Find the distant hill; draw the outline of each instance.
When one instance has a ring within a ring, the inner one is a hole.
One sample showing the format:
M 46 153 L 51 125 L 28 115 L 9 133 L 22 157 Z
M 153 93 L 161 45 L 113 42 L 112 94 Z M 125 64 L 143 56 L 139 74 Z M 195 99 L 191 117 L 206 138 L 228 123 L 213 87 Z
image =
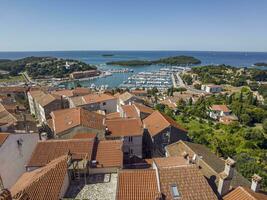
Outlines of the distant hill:
M 109 65 L 113 65 L 128 66 L 140 66 L 156 64 L 175 65 L 188 65 L 201 64 L 201 62 L 199 59 L 189 56 L 173 56 L 175 57 L 170 57 L 164 58 L 157 60 L 152 61 L 144 60 L 136 60 L 120 61 L 116 61 L 108 62 L 105 64 Z
M 259 62 L 254 64 L 256 66 L 263 67 L 267 67 L 267 63 L 263 62 Z
M 21 72 L 26 71 L 31 77 L 36 78 L 44 76 L 51 76 L 60 78 L 68 75 L 73 72 L 77 71 L 81 71 L 93 69 L 96 69 L 96 67 L 85 63 L 80 61 L 68 59 L 62 59 L 51 57 L 27 57 L 20 59 L 16 60 L 12 60 L 4 59 L 0 60 L 0 70 L 2 70 L 9 71 L 10 75 L 16 75 Z

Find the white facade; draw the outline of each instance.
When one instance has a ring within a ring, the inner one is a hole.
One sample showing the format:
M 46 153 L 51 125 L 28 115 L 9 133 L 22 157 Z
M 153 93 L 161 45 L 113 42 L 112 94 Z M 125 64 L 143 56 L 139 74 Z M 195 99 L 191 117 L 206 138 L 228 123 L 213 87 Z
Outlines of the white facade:
M 209 93 L 220 93 L 222 91 L 222 87 L 221 86 L 213 85 L 202 85 L 201 88 L 201 90 L 203 90 Z
M 25 166 L 30 158 L 33 151 L 39 139 L 39 135 L 37 134 L 9 134 L 9 135 L 5 141 L 0 147 L 0 175 L 2 179 L 4 187 L 9 189 L 25 171 L 26 171 Z
M 229 116 L 230 114 L 230 112 L 226 112 L 219 110 L 212 110 L 209 112 L 209 116 L 214 119 L 219 119 L 221 117 L 225 116 Z
M 107 100 L 100 103 L 100 110 L 105 111 L 107 112 L 105 113 L 110 113 L 118 111 L 117 110 L 117 99 L 109 99 L 111 100 Z
M 30 93 L 28 91 L 28 100 L 30 109 L 30 113 L 34 115 L 36 115 L 35 105 L 34 100 Z

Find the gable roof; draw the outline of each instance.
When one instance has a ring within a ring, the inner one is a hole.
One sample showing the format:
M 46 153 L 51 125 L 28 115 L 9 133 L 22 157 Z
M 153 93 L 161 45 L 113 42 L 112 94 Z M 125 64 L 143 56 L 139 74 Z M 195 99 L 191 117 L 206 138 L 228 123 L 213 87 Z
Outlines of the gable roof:
M 153 109 L 149 107 L 142 104 L 136 103 L 132 104 L 141 112 L 144 113 L 151 114 L 155 111 Z
M 135 170 L 123 170 L 119 172 L 118 177 L 117 196 L 117 200 L 155 200 L 161 196 L 160 193 L 159 189 L 157 184 L 156 171 L 152 169 L 137 169 Z
M 230 112 L 229 108 L 225 105 L 212 105 L 210 109 L 214 111 L 221 111 L 226 112 Z
M 122 167 L 123 163 L 123 157 L 122 144 L 123 144 L 121 140 L 102 140 L 97 142 L 97 146 L 95 150 L 95 157 L 91 159 L 93 159 L 97 161 L 98 168 L 99 167 Z
M 69 153 L 73 154 L 73 158 L 81 159 L 87 156 L 91 158 L 93 148 L 94 140 L 92 139 L 69 139 L 67 140 L 52 140 L 42 141 L 38 142 L 35 148 L 27 165 L 29 167 L 38 167 L 43 166 L 49 163 L 50 161 L 68 153 Z
M 88 104 L 99 103 L 104 101 L 116 99 L 117 98 L 113 96 L 108 94 L 102 93 L 104 94 L 97 94 L 93 93 L 95 94 L 90 94 L 83 96 L 71 97 L 71 100 L 75 106 L 80 106 Z
M 134 95 L 126 91 L 127 92 L 125 92 L 121 94 L 117 95 L 118 98 L 123 101 L 123 102 L 128 100 L 133 97 L 134 97 Z
M 59 100 L 60 100 L 61 97 L 57 95 L 47 93 L 41 90 L 32 90 L 28 92 L 30 93 L 30 94 L 34 99 L 37 103 L 44 107 L 45 106 L 49 104 L 54 101 Z
M 161 132 L 163 130 L 170 126 L 174 127 L 182 131 L 186 132 L 186 130 L 181 127 L 172 119 L 166 115 L 158 111 L 155 111 L 145 119 L 144 118 L 143 122 L 145 126 L 148 130 L 149 134 L 152 136 L 154 136 Z
M 106 120 L 106 122 L 105 122 L 109 132 L 110 132 L 111 136 L 119 137 L 124 136 L 139 136 L 143 135 L 143 129 L 141 120 L 138 118 L 123 118 L 119 119 Z
M 187 160 L 184 157 L 180 156 L 173 156 L 169 157 L 155 158 L 153 159 L 158 168 L 168 167 L 172 167 L 184 165 L 188 165 L 189 164 Z
M 257 192 L 257 193 L 253 191 L 249 188 L 239 186 L 226 195 L 225 195 L 223 199 L 226 200 L 267 200 L 267 195 L 266 195 L 262 193 Z
M 139 118 L 139 114 L 134 105 L 123 105 L 121 106 L 122 108 L 124 117 L 131 118 Z
M 79 125 L 99 130 L 104 130 L 104 125 L 103 125 L 105 117 L 103 115 L 93 112 L 91 112 L 81 108 L 71 108 L 67 109 L 59 110 L 51 112 L 52 121 L 52 125 L 51 125 L 55 134 L 59 134 L 67 130 L 75 127 Z
M 194 165 L 181 165 L 183 166 L 169 167 L 159 168 L 159 172 L 160 184 L 161 191 L 164 195 L 166 200 L 170 200 L 174 199 L 172 195 L 171 186 L 175 185 L 177 188 L 181 196 L 181 200 L 216 200 L 218 199 L 205 178 L 200 172 L 198 168 Z
M 179 149 L 179 144 L 183 144 L 187 146 L 189 148 L 196 154 L 200 156 L 202 156 L 202 161 L 204 161 L 214 172 L 218 174 L 222 172 L 224 170 L 225 166 L 225 161 L 219 158 L 206 147 L 203 145 L 185 141 L 178 141 L 178 142 L 168 145 L 166 148 L 170 156 L 180 156 L 182 155 L 178 155 Z M 237 187 L 241 185 L 245 186 L 250 187 L 250 183 L 248 180 L 235 170 L 234 176 L 231 182 L 232 187 Z
M 43 167 L 30 172 L 25 172 L 12 187 L 10 190 L 12 195 L 16 199 L 21 199 L 19 198 L 24 195 L 30 198 L 28 199 L 43 200 L 47 199 L 56 200 L 60 198 L 60 194 L 64 181 L 64 179 L 67 173 L 67 162 L 68 156 L 64 155 L 60 157 L 50 162 L 50 163 Z
M 18 121 L 16 117 L 8 111 L 7 110 L 3 104 L 1 102 L 0 104 L 0 124 L 6 125 L 7 124 L 11 125 L 17 122 Z
M 10 133 L 0 133 L 0 148 L 2 144 L 3 145 L 6 139 L 8 138 L 9 134 Z

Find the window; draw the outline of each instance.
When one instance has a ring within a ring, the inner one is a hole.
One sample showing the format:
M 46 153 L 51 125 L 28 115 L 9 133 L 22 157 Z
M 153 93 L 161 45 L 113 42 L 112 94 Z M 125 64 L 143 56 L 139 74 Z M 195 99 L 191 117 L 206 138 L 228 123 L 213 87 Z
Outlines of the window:
M 131 136 L 128 138 L 129 142 L 132 142 L 133 140 L 132 136 Z
M 179 197 L 181 197 L 180 193 L 179 192 L 176 184 L 172 184 L 174 185 L 171 185 L 171 192 L 174 199 L 179 199 Z
M 133 153 L 133 149 L 130 149 L 130 155 L 134 154 Z
M 102 102 L 104 103 L 101 105 L 105 106 L 106 104 L 106 102 Z

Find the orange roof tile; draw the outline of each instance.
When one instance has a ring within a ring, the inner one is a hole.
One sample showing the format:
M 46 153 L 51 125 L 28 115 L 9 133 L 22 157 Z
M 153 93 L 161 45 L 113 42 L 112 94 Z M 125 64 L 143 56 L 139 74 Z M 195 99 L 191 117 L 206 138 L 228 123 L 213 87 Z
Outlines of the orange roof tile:
M 0 146 L 4 144 L 5 141 L 9 135 L 9 133 L 0 133 Z
M 226 200 L 267 200 L 267 195 L 266 195 L 262 193 L 257 192 L 257 193 L 253 191 L 249 188 L 247 188 L 239 186 L 240 187 L 238 187 L 226 195 L 225 195 L 223 199 Z
M 83 96 L 83 97 L 85 104 L 95 103 L 109 100 L 115 99 L 115 97 L 107 94 L 88 94 L 90 95 Z
M 120 113 L 118 112 L 114 112 L 112 113 L 106 114 L 106 119 L 114 119 L 121 118 Z
M 123 162 L 122 141 L 118 140 L 104 140 L 102 141 L 98 141 L 96 152 L 96 157 L 92 159 L 94 159 L 97 161 L 98 167 L 122 167 L 123 163 Z
M 161 196 L 159 190 L 157 183 L 156 173 L 155 170 L 149 169 L 141 169 L 137 170 L 123 170 L 119 172 L 118 179 L 117 200 L 155 200 Z
M 158 168 L 167 167 L 172 167 L 184 165 L 188 165 L 189 164 L 187 160 L 184 157 L 180 156 L 175 156 L 171 157 L 157 158 L 155 158 L 153 159 Z
M 97 113 L 88 111 L 81 108 L 69 108 L 71 109 L 66 109 L 54 111 L 51 113 L 52 121 L 52 125 L 54 133 L 59 134 L 62 132 L 75 127 L 79 125 L 84 126 L 90 128 L 101 130 L 104 130 L 104 126 L 103 124 L 104 120 L 104 116 Z
M 72 138 L 73 139 L 86 139 L 95 138 L 97 135 L 94 133 L 79 133 L 75 134 Z
M 141 112 L 144 113 L 151 114 L 155 111 L 153 109 L 149 107 L 142 104 L 136 103 L 132 104 Z
M 163 130 L 170 126 L 172 126 L 185 132 L 186 132 L 186 130 L 178 125 L 175 121 L 166 115 L 158 111 L 155 111 L 145 119 L 143 121 L 144 124 L 151 136 L 154 136 L 161 132 Z
M 212 105 L 211 108 L 211 110 L 218 111 L 229 112 L 230 111 L 228 107 L 225 105 Z
M 67 162 L 68 156 L 64 155 L 52 161 L 44 167 L 37 169 L 33 171 L 24 173 L 10 190 L 12 195 L 16 199 L 20 199 L 22 195 L 29 197 L 29 199 L 40 200 L 44 200 L 48 199 L 53 200 L 58 200 L 60 197 L 61 189 L 63 185 L 65 177 L 67 173 Z
M 172 200 L 174 199 L 172 195 L 171 186 L 175 185 L 177 188 L 182 200 L 219 200 L 215 194 L 205 178 L 200 172 L 198 168 L 194 165 L 183 165 L 183 166 L 159 168 L 160 185 L 161 191 L 165 197 L 166 200 Z
M 37 103 L 44 107 L 45 106 L 49 104 L 54 101 L 59 100 L 60 100 L 60 96 L 52 94 L 47 93 L 41 90 L 32 90 L 28 92 L 30 93 L 30 94 L 34 99 Z
M 112 136 L 139 136 L 143 135 L 143 130 L 142 123 L 140 119 L 130 118 L 121 118 L 123 119 L 118 119 L 106 120 L 106 122 L 105 122 L 108 129 Z
M 27 165 L 27 166 L 38 167 L 43 166 L 50 162 L 52 160 L 68 153 L 74 154 L 75 158 L 79 159 L 83 158 L 87 155 L 91 158 L 93 148 L 94 140 L 92 139 L 70 139 L 66 140 L 52 140 L 42 141 L 38 142 L 36 147 L 35 148 Z
M 135 106 L 133 105 L 123 105 L 122 108 L 124 115 L 124 117 L 131 118 L 139 118 L 139 115 L 137 111 Z

